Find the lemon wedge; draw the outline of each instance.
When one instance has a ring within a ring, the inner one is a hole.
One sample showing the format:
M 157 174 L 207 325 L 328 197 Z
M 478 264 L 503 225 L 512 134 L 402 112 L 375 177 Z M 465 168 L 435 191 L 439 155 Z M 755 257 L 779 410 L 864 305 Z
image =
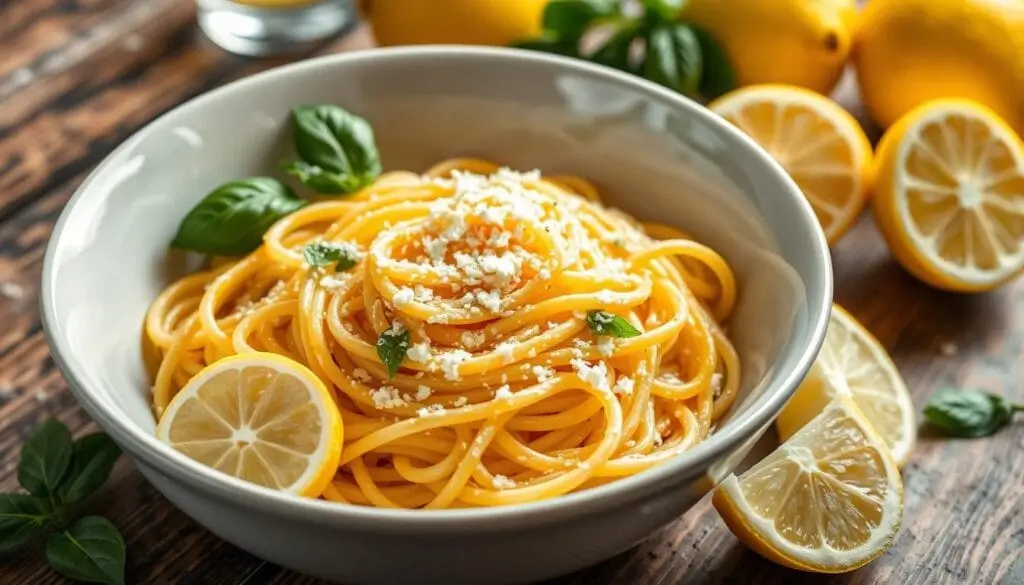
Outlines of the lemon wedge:
M 822 95 L 799 87 L 771 84 L 748 86 L 727 94 L 712 102 L 709 107 L 755 140 L 786 170 L 811 204 L 830 244 L 834 244 L 853 224 L 867 201 L 872 153 L 871 145 L 857 121 L 839 105 Z
M 909 457 L 915 444 L 916 430 L 914 407 L 905 383 L 891 359 L 879 341 L 848 313 L 834 304 L 824 344 L 810 373 L 776 419 L 776 428 L 780 441 L 785 441 L 821 412 L 836 395 L 843 395 L 852 398 L 871 425 L 885 442 L 898 464 L 903 465 Z
M 712 502 L 731 531 L 743 542 L 765 557 L 784 566 L 812 572 L 834 573 L 850 571 L 866 564 L 889 548 L 897 535 L 903 515 L 903 490 L 898 468 L 888 449 L 850 398 L 838 395 L 822 412 L 771 454 L 740 476 L 729 475 L 716 490 Z
M 218 360 L 201 371 L 171 400 L 157 426 L 157 438 L 196 461 L 228 474 L 272 489 L 303 496 L 318 497 L 336 472 L 340 458 L 343 432 L 341 418 L 330 393 L 322 382 L 304 366 L 279 355 L 266 353 L 246 353 Z
M 880 143 L 875 164 L 874 213 L 881 231 L 896 259 L 914 276 L 935 287 L 956 292 L 977 292 L 991 290 L 1019 273 L 1024 266 L 1024 144 L 1011 128 L 992 111 L 976 102 L 949 99 L 929 102 L 909 112 L 887 131 Z

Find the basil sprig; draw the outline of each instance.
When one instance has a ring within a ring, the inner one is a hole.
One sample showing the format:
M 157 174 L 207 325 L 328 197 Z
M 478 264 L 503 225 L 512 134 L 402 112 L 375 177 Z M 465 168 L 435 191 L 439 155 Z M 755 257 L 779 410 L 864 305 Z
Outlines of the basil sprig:
M 52 568 L 67 578 L 80 581 L 116 585 L 124 585 L 125 547 L 121 535 L 111 521 L 92 515 L 75 520 L 76 504 L 97 490 L 108 478 L 121 450 L 105 433 L 95 433 L 73 441 L 67 427 L 54 420 L 49 420 L 35 427 L 23 445 L 18 470 L 19 483 L 28 493 L 0 493 L 0 554 L 18 550 L 40 537 L 46 537 L 46 558 Z
M 336 263 L 336 269 L 338 272 L 347 270 L 355 266 L 358 262 L 358 258 L 352 255 L 348 247 L 342 246 L 328 242 L 315 242 L 306 246 L 303 250 L 303 257 L 307 264 L 316 267 L 321 267 Z
M 367 121 L 335 105 L 309 105 L 294 108 L 291 114 L 293 143 L 300 160 L 284 163 L 283 170 L 316 192 L 330 194 L 350 193 L 370 183 L 380 175 L 382 168 L 372 129 Z M 264 233 L 277 221 L 304 206 L 307 202 L 278 180 L 268 177 L 253 177 L 225 183 L 207 194 L 183 219 L 172 242 L 172 247 L 218 256 L 239 256 L 247 254 L 260 246 Z
M 219 256 L 240 256 L 248 253 L 260 246 L 264 234 L 275 222 L 305 205 L 305 201 L 294 194 L 291 189 L 274 179 L 266 177 L 255 177 L 227 183 L 216 188 L 200 201 L 184 218 L 172 243 L 173 247 Z
M 331 105 L 296 106 L 292 111 L 292 138 L 295 149 L 302 161 L 287 163 L 284 170 L 315 191 L 326 194 L 345 194 L 353 192 L 370 183 L 380 175 L 382 168 L 372 128 L 367 121 L 339 107 Z
M 397 330 L 393 327 L 380 334 L 376 346 L 378 357 L 385 366 L 391 379 L 395 377 L 408 351 L 410 344 L 410 335 L 408 331 L 403 328 Z
M 553 0 L 546 5 L 542 18 L 543 32 L 541 38 L 521 40 L 513 46 L 521 48 L 581 58 L 643 77 L 691 97 L 715 98 L 737 86 L 734 71 L 724 51 L 708 33 L 679 18 L 686 0 L 643 0 L 644 14 L 635 16 L 624 12 L 622 4 L 616 0 Z M 604 41 L 586 53 L 581 51 L 581 41 L 592 30 L 609 27 Z M 643 51 L 633 49 L 642 45 Z
M 592 310 L 587 313 L 586 321 L 591 331 L 596 335 L 609 336 L 619 338 L 627 338 L 639 336 L 641 332 L 623 317 L 603 310 Z
M 924 408 L 924 416 L 928 423 L 946 435 L 964 438 L 977 438 L 991 435 L 1011 422 L 1015 413 L 1024 411 L 1024 404 L 1014 404 L 1003 397 L 978 391 L 953 388 L 944 388 L 931 397 Z

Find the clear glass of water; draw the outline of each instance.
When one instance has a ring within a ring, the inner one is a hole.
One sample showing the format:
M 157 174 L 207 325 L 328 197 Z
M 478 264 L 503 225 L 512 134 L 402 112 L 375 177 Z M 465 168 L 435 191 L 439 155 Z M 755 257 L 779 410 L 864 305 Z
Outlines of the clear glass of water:
M 351 0 L 197 0 L 199 26 L 214 43 L 230 52 L 248 56 L 266 56 L 307 50 L 337 35 L 356 20 Z

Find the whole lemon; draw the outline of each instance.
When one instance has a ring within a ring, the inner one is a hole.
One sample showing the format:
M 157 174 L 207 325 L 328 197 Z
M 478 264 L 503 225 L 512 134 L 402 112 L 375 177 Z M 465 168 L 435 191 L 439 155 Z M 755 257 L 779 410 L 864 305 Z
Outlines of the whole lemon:
M 1024 131 L 1024 2 L 1010 0 L 871 0 L 864 9 L 855 39 L 854 58 L 864 103 L 879 125 L 888 126 L 920 104 L 937 98 L 964 98 L 980 102 L 993 110 L 1019 132 Z
M 517 41 L 541 36 L 541 15 L 548 0 L 361 0 L 359 7 L 362 15 L 370 24 L 378 43 L 385 46 L 413 44 L 446 44 L 507 45 Z
M 734 68 L 740 85 L 770 83 L 796 85 L 826 94 L 831 91 L 841 75 L 851 48 L 857 14 L 856 0 L 690 0 L 681 16 L 706 31 L 722 45 Z

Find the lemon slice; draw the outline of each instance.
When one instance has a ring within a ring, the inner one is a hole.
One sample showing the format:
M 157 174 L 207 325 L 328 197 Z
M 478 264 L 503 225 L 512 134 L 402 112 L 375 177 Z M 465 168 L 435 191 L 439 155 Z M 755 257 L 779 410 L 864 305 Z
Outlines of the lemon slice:
M 785 441 L 823 410 L 835 395 L 843 395 L 852 398 L 872 426 L 883 439 L 899 465 L 905 464 L 915 444 L 916 430 L 914 406 L 901 375 L 881 344 L 858 322 L 838 305 L 834 305 L 823 346 L 810 373 L 776 419 L 776 429 L 781 441 Z
M 1024 265 L 1024 145 L 1008 125 L 983 105 L 964 100 L 941 100 L 929 102 L 911 111 L 886 132 L 879 146 L 875 167 L 875 218 L 894 256 L 912 275 L 933 286 L 951 291 L 972 292 L 991 290 L 1019 273 Z
M 834 244 L 852 226 L 867 201 L 872 153 L 870 143 L 856 120 L 844 109 L 826 97 L 808 90 L 791 86 L 768 84 L 749 86 L 729 93 L 712 102 L 709 107 L 755 140 L 785 169 L 800 188 L 812 207 L 830 244 Z
M 896 537 L 903 516 L 903 490 L 898 468 L 886 446 L 850 398 L 838 396 L 814 419 L 771 454 L 740 476 L 729 475 L 716 490 L 712 501 L 731 531 L 742 541 L 768 559 L 788 567 L 814 572 L 835 573 L 853 570 L 873 560 L 890 547 Z
M 171 401 L 158 424 L 156 437 L 192 459 L 230 475 L 270 488 L 298 495 L 318 497 L 337 471 L 342 445 L 342 421 L 328 389 L 313 373 L 300 364 L 275 354 L 261 353 L 245 353 L 217 361 L 200 371 Z

